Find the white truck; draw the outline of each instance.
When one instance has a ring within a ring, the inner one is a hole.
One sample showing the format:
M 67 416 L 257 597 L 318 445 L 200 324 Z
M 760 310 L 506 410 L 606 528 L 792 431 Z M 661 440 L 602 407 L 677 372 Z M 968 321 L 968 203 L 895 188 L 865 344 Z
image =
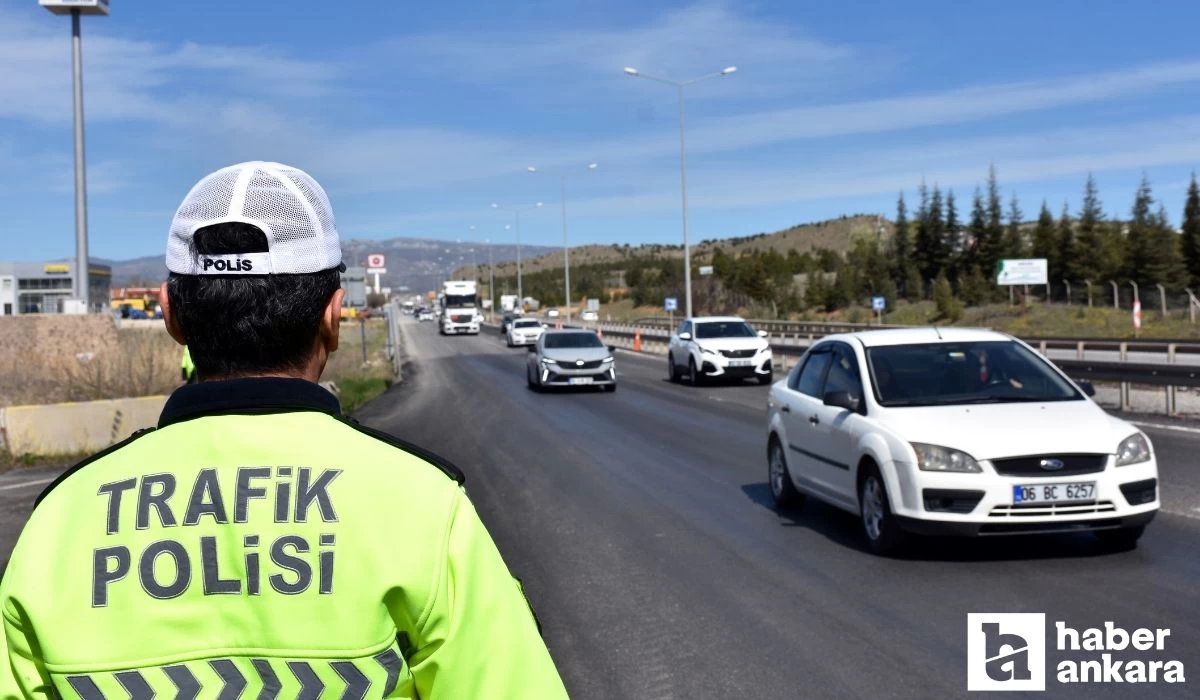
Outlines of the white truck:
M 517 295 L 501 295 L 501 311 L 508 312 L 514 311 L 517 307 Z
M 445 281 L 443 284 L 440 323 L 440 331 L 443 335 L 464 333 L 477 335 L 480 331 L 481 315 L 478 308 L 476 281 Z

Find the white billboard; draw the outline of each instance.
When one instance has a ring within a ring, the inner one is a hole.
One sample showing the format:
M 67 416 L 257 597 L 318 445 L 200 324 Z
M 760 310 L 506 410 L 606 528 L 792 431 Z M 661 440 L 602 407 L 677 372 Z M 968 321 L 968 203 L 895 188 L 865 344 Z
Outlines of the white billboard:
M 1048 276 L 1047 259 L 1008 259 L 998 261 L 996 284 L 1001 285 L 1044 285 L 1048 283 Z
M 56 14 L 70 14 L 72 10 L 79 10 L 82 15 L 109 15 L 109 0 L 39 0 L 39 5 Z

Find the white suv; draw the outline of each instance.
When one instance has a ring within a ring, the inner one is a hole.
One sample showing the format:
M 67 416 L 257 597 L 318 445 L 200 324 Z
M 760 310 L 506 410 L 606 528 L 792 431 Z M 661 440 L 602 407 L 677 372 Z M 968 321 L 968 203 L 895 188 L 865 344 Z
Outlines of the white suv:
M 740 317 L 700 317 L 684 320 L 670 338 L 668 352 L 668 376 L 672 382 L 686 379 L 694 386 L 704 379 L 721 377 L 738 378 L 755 377 L 761 385 L 773 382 L 772 354 L 764 331 L 756 332 Z
M 911 534 L 994 535 L 1092 531 L 1105 543 L 1120 548 L 1133 547 L 1159 509 L 1157 464 L 1150 440 L 1137 428 L 1106 413 L 1088 398 L 1093 392 L 1089 384 L 1079 386 L 1028 346 L 1009 336 L 985 330 L 922 328 L 872 331 L 827 337 L 812 346 L 788 378 L 773 385 L 768 398 L 768 474 L 771 491 L 779 507 L 796 506 L 808 494 L 860 516 L 867 543 L 880 555 L 900 551 Z

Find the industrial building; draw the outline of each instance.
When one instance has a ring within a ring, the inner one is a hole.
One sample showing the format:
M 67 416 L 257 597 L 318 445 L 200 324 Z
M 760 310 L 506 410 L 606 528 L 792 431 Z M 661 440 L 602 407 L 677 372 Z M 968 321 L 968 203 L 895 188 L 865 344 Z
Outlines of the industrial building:
M 76 311 L 68 301 L 75 298 L 73 291 L 77 266 L 74 261 L 56 261 L 52 262 L 0 262 L 0 315 L 6 316 L 29 314 L 52 314 Z M 109 309 L 112 272 L 110 266 L 92 261 L 88 269 L 89 313 L 105 312 Z

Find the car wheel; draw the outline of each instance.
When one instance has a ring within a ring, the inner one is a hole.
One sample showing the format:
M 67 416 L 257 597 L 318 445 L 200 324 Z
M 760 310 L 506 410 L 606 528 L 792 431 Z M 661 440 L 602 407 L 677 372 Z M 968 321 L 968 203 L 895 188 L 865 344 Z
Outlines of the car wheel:
M 677 366 L 676 366 L 673 355 L 669 353 L 668 356 L 668 378 L 670 382 L 677 383 L 680 378 Z
M 1105 548 L 1115 551 L 1126 551 L 1136 547 L 1138 541 L 1144 532 L 1146 526 L 1136 526 L 1116 529 L 1095 531 L 1094 534 Z
M 773 383 L 773 372 L 763 375 L 758 375 L 757 380 L 759 385 L 768 385 Z
M 527 386 L 529 390 L 536 392 L 540 392 L 541 388 L 539 384 L 535 380 L 531 369 L 527 367 Z
M 783 449 L 778 439 L 773 436 L 769 443 L 768 454 L 768 473 L 770 490 L 777 507 L 783 509 L 795 508 L 803 504 L 804 495 L 796 489 L 791 479 Z
M 894 556 L 902 552 L 908 540 L 907 533 L 902 530 L 891 510 L 885 484 L 877 466 L 870 464 L 865 469 L 859 481 L 859 501 L 863 532 L 872 551 L 882 556 Z
M 689 358 L 688 369 L 688 382 L 691 386 L 696 387 L 700 385 L 701 381 L 701 376 L 695 365 L 694 358 Z

